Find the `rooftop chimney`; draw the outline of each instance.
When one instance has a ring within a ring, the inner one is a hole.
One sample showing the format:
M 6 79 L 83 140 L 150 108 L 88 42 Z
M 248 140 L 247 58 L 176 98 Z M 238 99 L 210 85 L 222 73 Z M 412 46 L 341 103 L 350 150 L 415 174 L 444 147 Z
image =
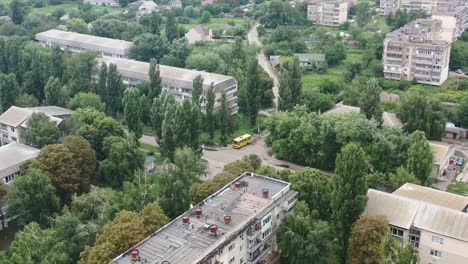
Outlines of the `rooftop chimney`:
M 199 217 L 202 215 L 202 209 L 200 208 L 196 208 L 195 210 L 195 214 L 198 218 Z
M 262 192 L 263 196 L 267 198 L 269 195 L 269 189 L 262 189 Z
M 184 216 L 183 218 L 182 216 L 182 220 L 183 224 L 188 225 L 190 222 L 190 218 L 188 216 Z
M 132 261 L 139 261 L 140 259 L 139 250 L 137 249 L 135 249 L 131 251 L 131 257 Z
M 238 180 L 236 183 L 235 181 L 235 187 L 236 189 L 240 189 L 241 188 L 241 184 Z
M 209 229 L 210 229 L 210 231 L 213 235 L 217 235 L 218 227 L 218 226 L 214 224 L 212 225 L 211 225 Z
M 226 224 L 230 224 L 232 220 L 231 216 L 227 215 L 228 216 L 224 216 L 224 223 Z

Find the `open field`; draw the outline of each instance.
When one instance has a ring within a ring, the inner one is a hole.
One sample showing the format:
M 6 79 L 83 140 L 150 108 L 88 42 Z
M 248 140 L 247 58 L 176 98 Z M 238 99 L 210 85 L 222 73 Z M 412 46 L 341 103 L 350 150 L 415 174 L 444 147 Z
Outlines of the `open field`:
M 210 22 L 208 23 L 203 24 L 203 26 L 207 28 L 211 28 L 212 30 L 216 30 L 220 29 L 223 25 L 228 23 L 229 22 L 234 22 L 235 25 L 241 25 L 248 20 L 246 20 L 242 18 L 218 18 L 212 17 Z M 201 24 L 199 20 L 198 19 L 194 19 L 188 24 L 181 24 L 184 28 L 188 30 L 194 27 L 199 24 Z

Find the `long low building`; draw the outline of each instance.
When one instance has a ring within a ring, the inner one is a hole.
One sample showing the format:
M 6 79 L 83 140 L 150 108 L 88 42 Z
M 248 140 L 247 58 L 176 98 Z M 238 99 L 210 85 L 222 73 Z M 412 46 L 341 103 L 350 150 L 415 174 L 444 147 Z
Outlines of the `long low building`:
M 292 190 L 290 183 L 251 173 L 245 173 L 213 194 L 202 202 L 178 217 L 112 261 L 111 264 L 151 263 L 193 264 L 197 263 L 204 264 L 224 263 L 228 264 L 276 263 L 280 258 L 276 242 L 276 232 L 297 200 L 298 193 Z
M 164 65 L 159 65 L 161 81 L 162 81 L 163 90 L 174 95 L 177 101 L 181 101 L 192 97 L 193 81 L 197 76 L 203 77 L 203 88 L 206 92 L 212 83 L 214 87 L 216 100 L 214 106 L 215 110 L 219 108 L 222 92 L 225 91 L 231 112 L 235 113 L 238 109 L 237 101 L 238 87 L 238 83 L 234 77 L 218 74 L 182 68 L 173 67 Z M 149 74 L 150 63 L 125 59 L 107 57 L 98 58 L 98 66 L 103 62 L 108 65 L 112 64 L 116 65 L 124 83 L 130 86 L 133 86 L 139 83 L 149 82 Z M 207 101 L 205 98 L 202 103 L 202 111 Z
M 35 35 L 35 39 L 40 43 L 46 46 L 57 46 L 64 50 L 72 52 L 89 51 L 94 51 L 103 56 L 107 56 L 121 58 L 129 58 L 130 50 L 133 45 L 132 42 L 121 40 L 101 37 L 90 35 L 52 29 Z
M 367 190 L 368 202 L 363 214 L 370 216 L 384 216 L 389 223 L 391 232 L 396 239 L 405 243 L 411 243 L 418 250 L 421 264 L 461 264 L 468 263 L 468 197 L 458 195 L 445 192 L 422 186 L 407 183 L 393 193 L 387 193 L 371 189 Z

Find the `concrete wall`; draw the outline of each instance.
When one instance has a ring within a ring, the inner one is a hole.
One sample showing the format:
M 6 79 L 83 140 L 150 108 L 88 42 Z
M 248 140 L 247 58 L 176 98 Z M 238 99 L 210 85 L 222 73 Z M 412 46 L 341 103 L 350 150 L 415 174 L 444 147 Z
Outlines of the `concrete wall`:
M 420 263 L 423 264 L 461 264 L 468 263 L 468 244 L 467 242 L 451 238 L 438 234 L 423 230 L 421 230 L 421 233 L 419 249 Z M 430 255 L 431 249 L 437 250 L 442 252 L 442 256 L 439 258 Z M 443 239 L 443 244 L 441 245 L 437 243 L 432 242 L 432 237 L 435 236 Z

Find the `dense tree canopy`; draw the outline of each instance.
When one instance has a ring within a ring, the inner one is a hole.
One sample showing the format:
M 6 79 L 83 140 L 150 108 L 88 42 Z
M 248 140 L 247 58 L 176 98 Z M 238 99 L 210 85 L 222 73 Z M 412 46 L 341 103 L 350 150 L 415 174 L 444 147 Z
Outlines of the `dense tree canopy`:
M 39 149 L 49 144 L 57 143 L 62 135 L 55 121 L 50 120 L 49 116 L 48 116 L 43 113 L 33 113 L 26 123 L 28 128 L 24 135 L 26 142 L 30 145 Z

